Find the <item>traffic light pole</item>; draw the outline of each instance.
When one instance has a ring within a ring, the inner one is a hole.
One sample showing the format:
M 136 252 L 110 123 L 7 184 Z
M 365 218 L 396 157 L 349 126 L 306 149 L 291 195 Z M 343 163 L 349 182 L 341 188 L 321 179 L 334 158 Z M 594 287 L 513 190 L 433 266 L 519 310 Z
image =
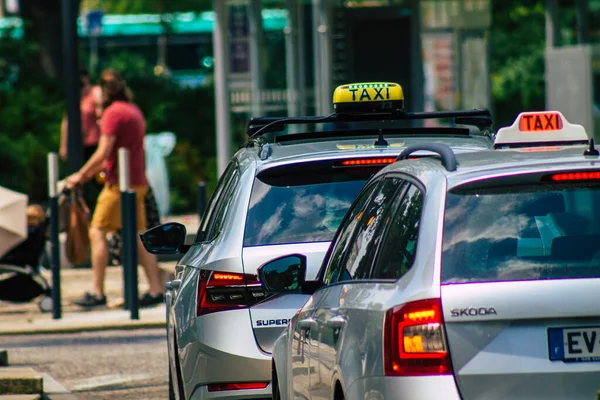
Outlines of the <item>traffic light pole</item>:
M 67 104 L 68 136 L 67 148 L 68 150 L 68 173 L 70 174 L 79 170 L 83 164 L 83 149 L 81 129 L 80 100 L 80 82 L 78 60 L 78 41 L 77 22 L 79 6 L 79 1 L 75 0 L 61 0 L 63 27 L 63 43 L 64 59 L 63 78 L 66 86 Z
M 215 13 L 215 25 L 213 29 L 213 42 L 215 65 L 214 71 L 216 108 L 215 106 L 217 139 L 217 155 L 218 177 L 225 171 L 231 157 L 231 122 L 230 117 L 229 78 L 229 58 L 230 54 L 229 33 L 226 0 L 213 0 L 213 9 Z

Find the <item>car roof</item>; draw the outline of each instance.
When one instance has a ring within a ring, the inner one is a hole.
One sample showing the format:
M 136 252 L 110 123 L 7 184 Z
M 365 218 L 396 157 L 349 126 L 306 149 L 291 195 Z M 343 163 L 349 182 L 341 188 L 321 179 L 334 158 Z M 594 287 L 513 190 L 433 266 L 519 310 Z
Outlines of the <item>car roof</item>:
M 457 153 L 475 151 L 492 148 L 492 139 L 482 135 L 454 135 L 436 134 L 434 135 L 397 135 L 385 137 L 388 146 L 375 146 L 376 136 L 360 137 L 336 137 L 324 139 L 305 140 L 268 143 L 263 145 L 244 148 L 237 154 L 237 158 L 250 158 L 259 163 L 258 170 L 266 169 L 284 164 L 332 159 L 338 159 L 350 156 L 355 157 L 397 156 L 406 146 L 423 142 L 447 144 Z M 269 146 L 269 156 L 261 160 L 260 153 L 265 146 Z
M 399 161 L 387 167 L 379 173 L 394 172 L 402 172 L 418 177 L 422 175 L 435 172 L 445 175 L 448 183 L 448 190 L 467 182 L 486 179 L 499 176 L 514 175 L 526 172 L 535 172 L 557 170 L 564 168 L 591 167 L 600 160 L 597 156 L 591 157 L 583 155 L 588 146 L 578 145 L 561 147 L 529 148 L 498 150 L 489 149 L 465 153 L 455 153 L 456 157 L 457 167 L 455 171 L 448 171 L 440 161 L 440 157 L 431 152 L 427 152 L 434 157 L 421 158 L 417 160 Z

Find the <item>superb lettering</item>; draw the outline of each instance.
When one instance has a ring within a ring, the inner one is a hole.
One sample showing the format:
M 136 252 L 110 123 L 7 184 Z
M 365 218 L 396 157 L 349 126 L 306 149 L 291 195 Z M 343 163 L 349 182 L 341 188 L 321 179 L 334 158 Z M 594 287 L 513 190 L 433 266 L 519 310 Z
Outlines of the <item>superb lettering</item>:
M 451 317 L 468 317 L 481 316 L 498 315 L 494 307 L 487 307 L 471 308 L 468 307 L 464 308 L 455 308 L 451 309 Z
M 288 325 L 289 321 L 289 319 L 273 319 L 269 320 L 257 320 L 256 322 L 256 326 L 258 327 L 279 326 L 284 326 Z

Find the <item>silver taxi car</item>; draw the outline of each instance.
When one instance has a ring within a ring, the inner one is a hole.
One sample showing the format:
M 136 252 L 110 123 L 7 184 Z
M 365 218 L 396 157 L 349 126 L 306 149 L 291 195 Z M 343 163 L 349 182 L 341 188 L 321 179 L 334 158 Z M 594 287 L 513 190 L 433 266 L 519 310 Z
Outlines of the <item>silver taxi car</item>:
M 301 297 L 278 298 L 269 296 L 257 278 L 257 268 L 272 258 L 292 252 L 300 252 L 306 255 L 306 271 L 309 279 L 315 279 L 331 239 L 356 195 L 372 175 L 396 159 L 401 150 L 419 140 L 447 144 L 459 152 L 474 151 L 492 147 L 491 137 L 472 132 L 492 125 L 488 110 L 442 113 L 410 113 L 402 111 L 403 94 L 400 86 L 390 82 L 341 86 L 333 97 L 337 113 L 325 117 L 275 118 L 252 119 L 249 125 L 249 140 L 234 156 L 218 183 L 199 228 L 195 242 L 191 247 L 184 246 L 185 227 L 171 222 L 142 233 L 142 240 L 148 251 L 155 253 L 185 252 L 176 268 L 175 279 L 167 284 L 167 325 L 171 399 L 251 399 L 271 397 L 271 353 L 273 343 L 306 299 Z M 395 123 L 440 117 L 449 118 L 460 126 L 434 128 L 398 127 Z M 330 124 L 326 129 L 297 133 L 283 133 L 279 131 L 297 123 L 310 127 L 318 124 Z M 367 123 L 367 128 L 351 127 L 356 123 Z M 385 101 L 368 101 L 380 95 Z M 361 97 L 351 98 L 359 90 Z M 476 125 L 470 130 L 466 124 Z
M 435 399 L 596 399 L 600 382 L 600 156 L 582 126 L 569 124 L 559 112 L 520 114 L 512 126 L 498 130 L 494 150 L 457 154 L 444 144 L 421 143 L 403 150 L 397 162 L 376 174 L 360 192 L 336 234 L 316 280 L 308 273 L 305 281 L 306 257 L 301 251 L 275 259 L 259 268 L 259 276 L 269 293 L 312 295 L 273 346 L 273 399 L 365 400 L 392 399 L 430 400 Z M 418 151 L 427 151 L 431 157 L 405 160 Z

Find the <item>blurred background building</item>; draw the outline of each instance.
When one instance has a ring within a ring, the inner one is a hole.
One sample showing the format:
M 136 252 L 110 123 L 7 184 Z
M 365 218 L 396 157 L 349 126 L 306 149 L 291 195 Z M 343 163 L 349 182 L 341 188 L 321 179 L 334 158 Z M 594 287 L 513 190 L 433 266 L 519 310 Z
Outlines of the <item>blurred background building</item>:
M 148 120 L 149 132 L 173 131 L 177 136 L 177 145 L 168 160 L 172 181 L 172 198 L 175 210 L 189 209 L 195 194 L 191 181 L 207 180 L 209 193 L 230 155 L 246 137 L 244 130 L 250 116 L 323 115 L 332 111 L 331 96 L 337 84 L 362 81 L 395 81 L 404 87 L 409 111 L 488 107 L 492 110 L 496 127 L 512 123 L 518 111 L 551 108 L 562 110 L 571 121 L 583 122 L 590 131 L 599 130 L 593 115 L 599 97 L 597 43 L 600 37 L 600 0 L 184 0 L 80 0 L 78 22 L 79 60 L 88 66 L 94 77 L 105 66 L 122 70 Z M 43 63 L 53 51 L 55 64 L 61 64 L 60 38 L 44 42 L 45 19 L 32 19 L 31 4 L 47 6 L 45 12 L 56 12 L 60 0 L 0 0 L 0 136 L 0 156 L 16 168 L 0 172 L 0 184 L 43 197 L 44 154 L 57 149 L 59 125 L 64 109 L 63 80 Z M 58 48 L 47 48 L 57 41 Z

